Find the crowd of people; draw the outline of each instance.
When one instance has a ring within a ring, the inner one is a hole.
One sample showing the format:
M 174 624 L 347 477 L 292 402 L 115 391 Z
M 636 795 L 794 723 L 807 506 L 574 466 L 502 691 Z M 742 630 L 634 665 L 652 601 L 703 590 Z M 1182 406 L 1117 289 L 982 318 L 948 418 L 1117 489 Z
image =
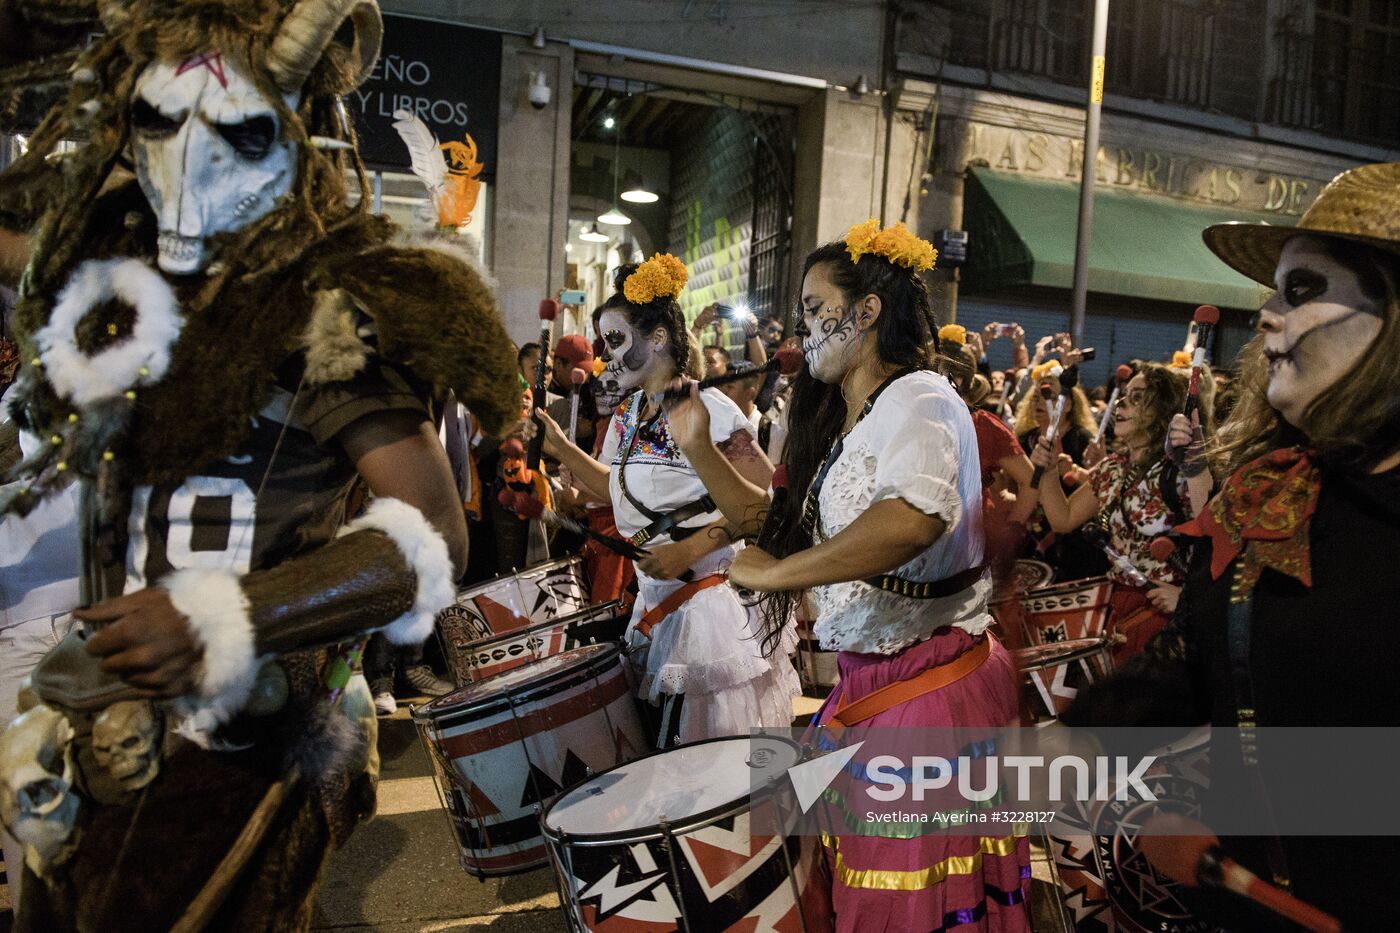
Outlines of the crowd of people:
M 799 620 L 837 660 L 839 677 L 810 725 L 813 745 L 856 728 L 1006 727 L 1021 721 L 1017 560 L 1041 560 L 1059 580 L 1109 579 L 1116 671 L 1082 690 L 1061 720 L 1090 729 L 1124 725 L 1390 727 L 1400 712 L 1400 684 L 1388 669 L 1391 607 L 1400 603 L 1400 385 L 1391 351 L 1400 351 L 1400 164 L 1364 165 L 1337 176 L 1292 228 L 1227 222 L 1203 231 L 1221 261 L 1272 290 L 1239 357 L 1208 367 L 1205 331 L 1155 360 L 1121 360 L 1104 386 L 1082 384 L 1088 349 L 1002 321 L 975 332 L 940 320 L 925 280 L 938 255 L 902 224 L 861 223 L 806 256 L 795 308 L 763 318 L 724 304 L 682 313 L 688 269 L 669 253 L 621 266 L 587 333 L 514 348 L 485 273 L 446 236 L 409 238 L 369 210 L 368 186 L 340 100 L 369 76 L 382 34 L 376 4 L 167 4 L 103 4 L 102 30 L 62 17 L 0 47 L 0 75 L 20 84 L 76 31 L 86 41 L 62 73 L 72 86 L 0 181 L 0 279 L 16 349 L 0 353 L 8 413 L 0 456 L 10 470 L 0 498 L 0 714 L 0 819 L 20 930 L 308 929 L 325 860 L 374 809 L 377 721 L 403 693 L 452 692 L 422 647 L 460 588 L 572 553 L 582 556 L 592 603 L 622 605 L 630 682 L 655 750 L 792 723 Z M 1023 832 L 889 835 L 853 809 L 822 840 L 834 928 L 843 931 L 1029 930 L 1030 850 Z M 1400 862 L 1388 837 L 1300 838 L 1278 833 L 1222 840 L 1223 852 L 1358 931 L 1390 930 Z M 1263 813 L 1313 806 L 1249 740 L 1236 749 Z M 1189 904 L 1205 921 L 1252 933 L 1289 927 L 1240 903 L 1208 894 Z M 991 369 L 987 349 L 1000 339 L 1013 345 L 1013 369 Z M 1167 533 L 1185 562 L 1154 546 Z

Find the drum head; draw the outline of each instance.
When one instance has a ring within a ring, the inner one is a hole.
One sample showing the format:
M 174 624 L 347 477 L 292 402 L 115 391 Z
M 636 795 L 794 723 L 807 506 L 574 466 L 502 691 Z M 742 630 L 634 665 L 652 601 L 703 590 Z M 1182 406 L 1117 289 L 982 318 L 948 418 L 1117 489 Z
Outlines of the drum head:
M 593 664 L 610 660 L 621 652 L 615 644 L 596 644 L 578 648 L 545 658 L 484 679 L 436 699 L 415 711 L 415 718 L 430 720 L 447 713 L 495 703 L 503 696 L 526 693 L 529 689 Z
M 693 743 L 618 766 L 595 777 L 561 796 L 541 818 L 546 831 L 575 836 L 635 836 L 657 831 L 662 820 L 679 825 L 703 822 L 708 814 L 722 813 L 749 798 L 754 764 L 750 760 L 756 749 L 767 749 L 772 755 L 761 767 L 784 771 L 800 761 L 800 748 L 789 740 L 774 736 L 726 738 Z

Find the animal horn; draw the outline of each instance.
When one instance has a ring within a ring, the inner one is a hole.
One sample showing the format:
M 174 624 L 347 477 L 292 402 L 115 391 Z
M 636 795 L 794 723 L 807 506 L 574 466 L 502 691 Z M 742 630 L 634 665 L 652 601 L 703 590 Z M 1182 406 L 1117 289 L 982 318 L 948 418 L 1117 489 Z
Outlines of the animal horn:
M 381 15 L 376 0 L 300 0 L 284 20 L 267 54 L 267 65 L 277 86 L 287 93 L 295 93 L 301 89 L 342 23 L 348 18 L 352 18 L 355 34 L 353 53 L 358 62 L 354 83 L 356 87 L 369 76 L 379 55 L 383 30 Z

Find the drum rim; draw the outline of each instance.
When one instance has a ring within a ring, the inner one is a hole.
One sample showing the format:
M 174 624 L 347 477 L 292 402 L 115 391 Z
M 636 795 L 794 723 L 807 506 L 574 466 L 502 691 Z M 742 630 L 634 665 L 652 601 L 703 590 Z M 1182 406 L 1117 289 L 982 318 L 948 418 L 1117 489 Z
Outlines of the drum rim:
M 548 817 L 567 794 L 618 769 L 684 748 L 738 740 L 750 741 L 755 736 L 721 736 L 682 744 L 643 755 L 594 774 L 586 781 L 572 787 L 560 794 L 539 812 L 539 822 L 542 833 L 550 846 L 568 846 L 590 847 L 654 841 L 668 836 L 683 835 L 712 824 L 720 819 L 752 809 L 756 799 L 761 800 L 776 794 L 775 781 L 755 793 L 751 792 L 719 806 L 669 822 L 665 831 L 658 823 L 636 829 L 597 833 L 579 833 L 557 830 L 548 824 Z M 764 734 L 762 738 L 773 739 L 792 746 L 798 754 L 794 767 L 803 761 L 804 745 L 786 736 Z
M 434 709 L 434 704 L 453 695 L 456 691 L 418 707 L 414 707 L 411 715 L 414 722 L 440 729 L 449 728 L 463 722 L 481 718 L 540 697 L 574 685 L 570 683 L 560 683 L 572 677 L 596 674 L 594 667 L 612 667 L 623 651 L 618 642 L 601 642 L 574 648 L 538 661 L 550 660 L 574 653 L 599 649 L 592 658 L 563 667 L 537 681 L 528 681 L 521 685 L 522 691 L 494 694 L 466 705 Z M 519 672 L 520 666 L 491 675 L 459 688 L 463 690 L 489 684 L 498 679 Z
M 1112 579 L 1105 575 L 1101 575 L 1078 580 L 1064 581 L 1030 589 L 1021 594 L 1021 599 L 1029 599 L 1047 595 L 1052 591 L 1063 590 L 1077 590 L 1100 586 L 1106 583 L 1112 585 Z
M 1038 645 L 1030 645 L 1023 648 L 1013 650 L 1013 659 L 1017 664 L 1018 669 L 1024 673 L 1041 671 L 1048 666 L 1056 666 L 1093 657 L 1101 653 L 1111 653 L 1110 638 L 1102 636 L 1091 636 L 1083 638 Z M 1040 666 L 1027 666 L 1022 663 L 1021 652 L 1072 645 L 1076 643 L 1093 643 L 1082 645 L 1069 653 L 1046 660 L 1053 660 L 1053 665 L 1040 662 Z
M 486 592 L 492 587 L 503 582 L 517 579 L 528 574 L 533 574 L 539 571 L 554 569 L 565 566 L 577 565 L 582 568 L 582 559 L 578 557 L 565 557 L 518 570 L 512 573 L 502 574 L 472 586 L 457 590 L 456 598 L 458 600 L 469 594 L 476 594 Z
M 615 611 L 622 608 L 621 600 L 610 600 L 565 615 L 561 615 L 549 620 L 535 623 L 486 638 L 463 643 L 457 646 L 462 650 L 479 649 L 497 642 L 514 640 L 526 634 L 568 624 L 572 621 L 610 607 L 614 610 L 613 618 L 619 618 L 623 613 Z

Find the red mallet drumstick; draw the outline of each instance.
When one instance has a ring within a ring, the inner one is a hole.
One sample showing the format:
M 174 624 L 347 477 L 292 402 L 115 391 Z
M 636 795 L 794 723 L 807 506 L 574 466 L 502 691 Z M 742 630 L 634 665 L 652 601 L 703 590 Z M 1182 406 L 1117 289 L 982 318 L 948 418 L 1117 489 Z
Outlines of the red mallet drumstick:
M 594 531 L 584 524 L 560 515 L 552 510 L 546 509 L 541 502 L 522 493 L 515 493 L 512 505 L 521 518 L 528 519 L 539 518 L 547 524 L 580 534 L 598 542 L 614 552 L 635 560 L 641 560 L 647 556 L 645 551 L 625 539 L 602 534 Z
M 750 370 L 707 378 L 698 383 L 698 388 L 702 390 L 776 371 L 785 376 L 791 376 L 797 373 L 801 366 L 803 359 L 802 351 L 795 348 L 785 348 L 777 351 L 764 365 Z M 666 390 L 661 397 L 663 401 L 680 400 L 689 397 L 690 389 L 688 385 L 680 388 Z
M 1122 390 L 1133 375 L 1132 368 L 1126 364 L 1120 364 L 1115 371 L 1115 383 L 1093 440 L 1095 444 L 1101 440 L 1113 415 L 1114 409 Z
M 1137 835 L 1138 844 L 1149 863 L 1168 877 L 1188 887 L 1204 886 L 1226 890 L 1245 898 L 1313 933 L 1345 933 L 1340 920 L 1264 881 L 1221 852 L 1218 838 L 1204 825 L 1177 814 L 1161 813 L 1149 820 Z
M 534 402 L 537 407 L 545 408 L 547 400 L 546 383 L 549 366 L 549 351 L 551 346 L 554 323 L 559 311 L 559 303 L 553 299 L 540 300 L 538 311 L 541 322 L 539 358 L 537 364 L 534 391 Z M 538 418 L 535 418 L 536 434 L 530 443 L 526 466 L 532 471 L 539 469 L 544 437 L 544 429 Z
M 1187 573 L 1187 567 L 1176 541 L 1171 536 L 1161 535 L 1152 539 L 1149 545 L 1149 553 L 1156 560 L 1168 564 L 1181 573 Z
M 1212 330 L 1219 320 L 1219 309 L 1213 306 L 1203 305 L 1197 308 L 1193 319 L 1196 324 L 1196 342 L 1192 360 L 1192 365 L 1187 398 L 1183 412 L 1188 419 L 1199 406 L 1199 385 L 1201 373 L 1204 364 Z
M 581 388 L 588 378 L 588 373 L 581 368 L 576 367 L 571 370 L 570 377 L 573 388 L 571 394 L 570 417 L 568 433 L 568 441 L 575 444 Z

